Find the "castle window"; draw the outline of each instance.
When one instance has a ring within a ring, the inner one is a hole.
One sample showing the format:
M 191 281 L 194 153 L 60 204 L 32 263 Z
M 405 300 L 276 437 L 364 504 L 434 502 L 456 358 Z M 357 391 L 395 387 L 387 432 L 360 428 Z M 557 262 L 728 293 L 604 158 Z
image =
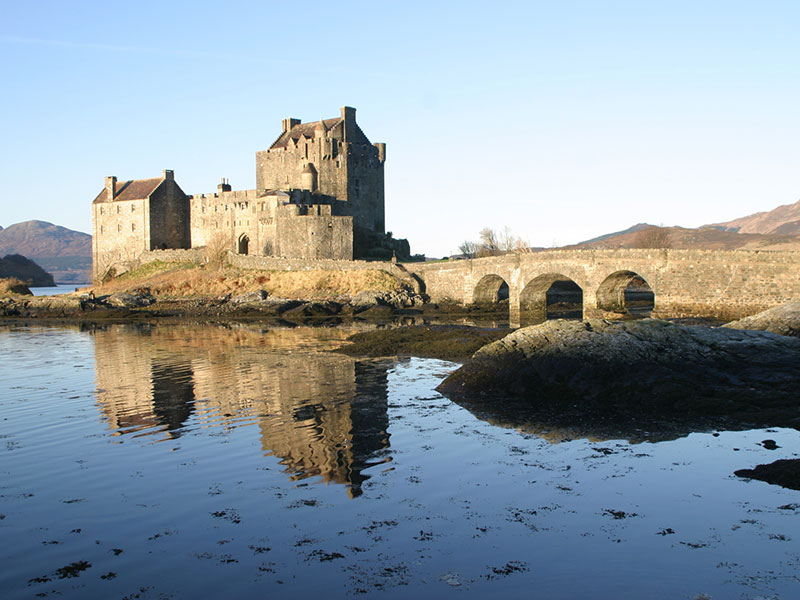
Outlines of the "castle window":
M 121 228 L 121 224 L 118 224 L 117 227 L 118 232 L 121 232 L 122 226 Z
M 214 207 L 214 210 L 215 208 L 214 212 L 218 212 L 218 207 L 216 204 Z
M 101 205 L 100 210 L 100 214 L 103 215 L 104 213 L 104 209 Z
M 103 234 L 104 232 L 104 226 L 101 225 L 100 228 L 100 233 Z
M 201 210 L 202 214 L 205 214 L 206 212 L 206 207 L 204 206 L 202 206 Z
M 116 209 L 117 214 L 120 214 L 121 212 L 121 206 L 117 205 Z
M 131 207 L 131 213 L 135 212 L 135 205 L 132 204 Z
M 135 223 L 131 223 L 131 230 L 133 233 L 136 229 Z

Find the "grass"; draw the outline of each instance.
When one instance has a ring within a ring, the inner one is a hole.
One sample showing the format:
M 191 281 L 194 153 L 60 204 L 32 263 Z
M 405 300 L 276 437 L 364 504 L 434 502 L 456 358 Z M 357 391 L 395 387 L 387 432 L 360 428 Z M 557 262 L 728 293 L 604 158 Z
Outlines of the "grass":
M 147 287 L 155 297 L 170 298 L 216 297 L 228 294 L 236 295 L 264 289 L 271 296 L 291 298 L 318 299 L 357 294 L 362 291 L 388 291 L 402 289 L 403 284 L 397 277 L 383 270 L 334 271 L 324 270 L 298 271 L 243 270 L 233 268 L 211 269 L 192 263 L 154 261 L 124 274 L 95 289 L 96 293 L 113 293 Z
M 31 292 L 26 283 L 15 277 L 0 278 L 0 294 L 6 295 L 8 294 L 27 295 L 31 295 Z

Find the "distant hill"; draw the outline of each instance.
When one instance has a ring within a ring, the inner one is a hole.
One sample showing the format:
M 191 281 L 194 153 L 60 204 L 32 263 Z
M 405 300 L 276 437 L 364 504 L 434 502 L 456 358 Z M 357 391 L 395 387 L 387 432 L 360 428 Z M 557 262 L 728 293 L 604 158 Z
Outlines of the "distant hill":
M 19 254 L 12 254 L 0 259 L 0 278 L 6 278 L 15 277 L 25 283 L 30 287 L 46 287 L 55 285 L 53 276 L 42 269 L 38 264 Z
M 703 226 L 699 228 L 667 227 L 658 227 L 644 223 L 639 223 L 624 230 L 599 236 L 564 248 L 569 249 L 603 249 L 648 247 L 645 242 L 646 230 L 655 228 L 666 241 L 666 247 L 682 249 L 715 249 L 724 250 L 741 249 L 764 250 L 787 250 L 800 251 L 800 200 L 796 204 L 779 206 L 771 211 L 757 213 L 730 221 Z
M 800 250 L 800 235 L 739 233 L 714 227 L 691 228 L 675 227 L 659 228 L 667 235 L 667 247 L 681 249 L 709 249 L 726 250 L 741 249 L 764 250 Z M 565 249 L 602 249 L 646 247 L 642 243 L 642 231 L 654 226 L 643 224 L 637 224 L 624 231 L 603 236 L 565 247 Z
M 91 281 L 91 236 L 87 234 L 42 221 L 32 220 L 11 225 L 5 228 L 0 228 L 0 254 L 18 254 L 29 258 L 54 276 L 55 280 L 60 283 L 86 283 Z
M 732 232 L 743 233 L 789 235 L 800 234 L 800 201 L 794 204 L 780 206 L 770 211 L 757 213 L 726 222 L 713 224 L 706 226 Z

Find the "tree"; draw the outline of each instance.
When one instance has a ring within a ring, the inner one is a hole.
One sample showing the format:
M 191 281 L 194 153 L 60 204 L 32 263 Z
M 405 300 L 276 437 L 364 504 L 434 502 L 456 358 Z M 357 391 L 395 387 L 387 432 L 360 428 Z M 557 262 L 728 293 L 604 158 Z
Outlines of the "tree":
M 466 240 L 459 245 L 459 252 L 467 258 L 474 258 L 476 254 L 477 249 L 477 245 L 474 241 Z
M 208 240 L 204 250 L 205 261 L 210 269 L 219 270 L 227 263 L 228 252 L 232 249 L 233 241 L 231 234 L 219 231 L 214 233 Z
M 475 242 L 468 240 L 462 243 L 459 248 L 462 254 L 469 258 L 480 257 L 495 256 L 512 253 L 530 252 L 529 244 L 521 238 L 514 236 L 510 228 L 506 226 L 499 232 L 487 227 L 483 229 L 479 232 L 479 241 Z

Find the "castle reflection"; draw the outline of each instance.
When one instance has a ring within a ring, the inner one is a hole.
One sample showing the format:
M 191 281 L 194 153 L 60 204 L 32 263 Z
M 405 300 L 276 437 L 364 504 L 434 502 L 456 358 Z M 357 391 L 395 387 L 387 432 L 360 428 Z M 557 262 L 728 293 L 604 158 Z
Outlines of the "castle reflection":
M 115 435 L 155 436 L 159 439 L 178 437 L 200 427 L 221 427 L 227 429 L 258 424 L 262 451 L 279 458 L 289 477 L 296 480 L 317 476 L 323 480 L 346 485 L 352 498 L 360 494 L 366 468 L 388 460 L 387 362 L 359 361 L 344 355 L 323 352 L 338 345 L 351 332 L 340 328 L 266 328 L 256 325 L 168 325 L 139 324 L 109 326 L 94 331 L 98 405 Z

